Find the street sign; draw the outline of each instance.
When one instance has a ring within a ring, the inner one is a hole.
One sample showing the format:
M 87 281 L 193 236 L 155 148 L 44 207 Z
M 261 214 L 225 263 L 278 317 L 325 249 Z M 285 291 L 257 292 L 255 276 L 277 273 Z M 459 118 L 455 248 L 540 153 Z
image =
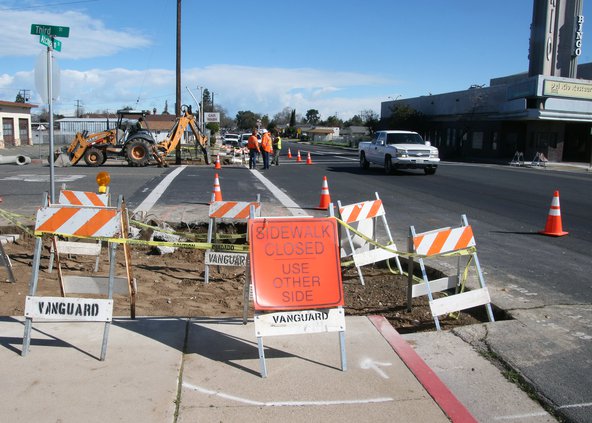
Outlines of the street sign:
M 254 305 L 256 310 L 299 310 L 338 307 L 343 306 L 344 302 L 336 221 L 331 218 L 256 218 L 249 221 L 249 238 L 251 242 L 251 272 L 254 289 Z
M 70 28 L 68 27 L 55 26 L 36 24 L 32 24 L 30 33 L 34 35 L 39 35 L 43 34 L 49 36 L 63 37 L 65 38 L 69 37 L 69 32 Z
M 62 42 L 54 38 L 52 40 L 52 37 L 41 34 L 40 37 L 40 41 L 39 39 L 40 44 L 44 45 L 56 51 L 61 51 Z

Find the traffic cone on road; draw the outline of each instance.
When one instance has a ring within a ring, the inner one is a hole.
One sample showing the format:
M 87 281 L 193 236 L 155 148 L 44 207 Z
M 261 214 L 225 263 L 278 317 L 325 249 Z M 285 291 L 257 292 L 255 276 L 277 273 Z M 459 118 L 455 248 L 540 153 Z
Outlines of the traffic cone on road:
M 219 154 L 218 153 L 216 160 L 214 168 L 217 169 L 221 169 L 221 166 Z
M 299 149 L 297 153 L 297 157 L 296 161 L 298 162 L 301 162 L 302 160 L 300 152 L 300 150 Z
M 312 161 L 311 156 L 309 151 L 308 153 L 306 163 L 307 165 L 311 165 L 313 164 Z
M 331 200 L 328 186 L 327 177 L 325 176 L 324 175 L 319 206 L 315 209 L 327 210 L 328 209 L 331 202 Z
M 290 159 L 292 159 L 292 154 L 290 150 L 290 148 L 288 148 L 287 158 Z
M 219 201 L 223 201 L 222 196 L 218 173 L 216 173 L 215 176 L 213 189 L 212 193 L 211 202 Z
M 562 226 L 559 195 L 559 191 L 555 191 L 554 194 L 544 230 L 538 232 L 541 234 L 558 237 L 563 236 L 568 234 L 568 232 L 563 231 Z

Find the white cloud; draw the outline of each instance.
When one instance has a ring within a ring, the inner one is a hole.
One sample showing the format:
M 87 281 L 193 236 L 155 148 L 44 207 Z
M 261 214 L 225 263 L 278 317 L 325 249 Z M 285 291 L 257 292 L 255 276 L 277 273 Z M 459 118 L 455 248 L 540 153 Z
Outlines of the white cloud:
M 247 110 L 272 116 L 286 107 L 296 108 L 298 114 L 304 114 L 309 109 L 318 109 L 323 119 L 333 114 L 342 119 L 348 119 L 366 109 L 379 110 L 381 99 L 366 94 L 371 89 L 392 84 L 392 80 L 376 75 L 346 72 L 332 72 L 306 68 L 293 69 L 217 65 L 183 71 L 182 88 L 183 104 L 195 104 L 185 87 L 189 87 L 194 94 L 198 96 L 197 86 L 207 87 L 214 94 L 216 105 L 222 105 L 232 117 L 240 110 Z M 175 94 L 175 71 L 164 69 L 134 70 L 122 68 L 102 69 L 97 68 L 86 70 L 62 69 L 60 99 L 55 105 L 57 114 L 73 114 L 76 100 L 81 100 L 86 111 L 113 110 L 126 106 L 148 109 L 155 107 L 161 112 L 166 99 L 170 111 L 174 110 Z M 25 86 L 34 86 L 34 71 L 0 75 L 0 89 L 14 88 L 14 93 Z M 32 101 L 40 103 L 39 97 L 34 91 Z
M 123 49 L 148 47 L 152 42 L 144 35 L 127 30 L 115 30 L 106 28 L 103 22 L 82 13 L 72 11 L 63 13 L 57 13 L 34 11 L 19 11 L 0 8 L 0 40 L 0 57 L 32 56 L 39 53 L 39 37 L 30 34 L 31 23 L 46 24 L 56 26 L 65 26 L 70 27 L 70 34 L 68 38 L 61 39 L 64 44 L 60 57 L 67 59 L 83 59 L 113 55 Z

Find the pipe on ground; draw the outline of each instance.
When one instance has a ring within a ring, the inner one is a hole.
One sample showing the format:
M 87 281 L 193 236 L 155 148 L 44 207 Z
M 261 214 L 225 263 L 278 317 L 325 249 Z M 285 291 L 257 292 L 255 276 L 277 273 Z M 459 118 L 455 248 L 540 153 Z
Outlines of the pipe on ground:
M 0 164 L 14 164 L 21 165 L 30 164 L 31 162 L 31 158 L 27 156 L 22 155 L 12 156 L 4 156 L 0 155 Z

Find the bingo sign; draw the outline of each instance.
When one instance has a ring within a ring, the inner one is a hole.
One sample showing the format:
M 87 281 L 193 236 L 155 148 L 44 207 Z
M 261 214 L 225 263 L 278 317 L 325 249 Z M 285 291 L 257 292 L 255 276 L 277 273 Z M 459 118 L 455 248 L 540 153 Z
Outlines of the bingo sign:
M 343 306 L 344 302 L 336 221 L 332 218 L 257 218 L 249 220 L 250 258 L 251 272 L 254 290 L 254 306 L 256 310 L 299 310 L 338 307 Z

